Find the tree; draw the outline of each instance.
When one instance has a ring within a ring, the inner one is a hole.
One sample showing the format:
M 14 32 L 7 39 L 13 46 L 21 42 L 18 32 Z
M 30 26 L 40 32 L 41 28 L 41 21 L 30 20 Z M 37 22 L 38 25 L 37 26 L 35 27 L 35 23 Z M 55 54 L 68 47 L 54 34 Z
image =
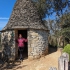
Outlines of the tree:
M 46 13 L 47 15 L 48 16 L 55 12 L 57 16 L 58 15 L 59 16 L 63 14 L 64 12 L 65 10 L 65 12 L 68 11 L 69 11 L 70 5 L 70 0 L 32 0 L 35 4 L 38 10 L 38 11 L 41 19 L 42 18 L 45 16 Z M 67 8 L 67 9 L 66 10 L 66 8 Z
M 0 45 L 1 43 L 1 32 L 0 34 Z
M 55 15 L 56 18 L 53 23 L 52 20 L 49 20 L 49 24 L 50 30 L 51 30 L 56 34 L 54 35 L 59 35 L 57 36 L 61 35 L 66 38 L 70 40 L 70 30 L 69 32 L 70 28 L 70 22 L 69 24 L 70 20 L 68 19 L 70 19 L 67 15 L 68 12 L 70 12 L 70 0 L 33 0 L 34 3 L 38 10 L 40 18 L 43 19 L 41 18 L 45 17 L 45 13 L 48 17 L 54 13 L 56 13 L 56 17 Z M 55 24 L 53 27 L 54 22 Z M 48 24 L 47 21 L 46 24 Z M 68 15 L 70 15 L 69 13 Z M 66 14 L 66 15 L 65 16 L 65 14 Z
M 59 22 L 61 27 L 61 31 L 60 32 L 63 37 L 69 42 L 70 40 L 70 13 L 65 13 L 64 15 L 60 17 Z
M 41 19 L 45 16 L 46 9 L 47 5 L 46 7 L 47 3 L 46 5 L 46 0 L 32 0 L 37 8 L 39 15 Z

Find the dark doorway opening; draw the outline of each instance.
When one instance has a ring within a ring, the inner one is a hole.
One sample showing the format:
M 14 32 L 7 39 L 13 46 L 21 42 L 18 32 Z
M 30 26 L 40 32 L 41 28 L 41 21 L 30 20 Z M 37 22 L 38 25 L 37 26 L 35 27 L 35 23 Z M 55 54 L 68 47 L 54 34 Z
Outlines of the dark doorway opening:
M 57 51 L 57 46 L 55 46 L 48 44 L 49 48 L 49 54 L 53 53 Z
M 27 42 L 24 42 L 25 47 L 24 45 L 23 55 L 23 59 L 27 59 L 28 57 L 28 47 Z M 20 33 L 21 35 L 22 33 L 22 37 L 26 39 L 27 39 L 27 30 L 18 30 L 18 37 Z M 19 55 L 19 50 L 18 52 L 18 57 Z

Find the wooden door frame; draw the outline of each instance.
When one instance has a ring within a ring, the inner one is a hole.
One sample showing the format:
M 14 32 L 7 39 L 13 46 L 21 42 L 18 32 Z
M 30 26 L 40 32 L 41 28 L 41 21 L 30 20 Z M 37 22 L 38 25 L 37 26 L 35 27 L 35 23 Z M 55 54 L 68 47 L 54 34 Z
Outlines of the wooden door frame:
M 18 30 L 27 30 L 27 39 L 28 37 L 28 30 L 26 29 L 15 29 L 15 41 L 18 37 Z M 16 41 L 15 44 L 15 58 L 18 58 L 18 49 Z M 27 54 L 28 54 L 28 53 L 27 52 Z

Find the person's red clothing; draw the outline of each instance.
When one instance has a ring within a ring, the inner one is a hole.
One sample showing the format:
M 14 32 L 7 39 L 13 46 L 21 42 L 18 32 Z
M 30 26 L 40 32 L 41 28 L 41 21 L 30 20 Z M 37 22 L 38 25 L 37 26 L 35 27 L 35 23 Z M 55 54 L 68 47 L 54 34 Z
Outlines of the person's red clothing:
M 24 47 L 24 45 L 25 47 L 24 42 L 27 42 L 27 39 L 23 38 L 18 38 L 17 43 L 18 43 L 18 47 Z

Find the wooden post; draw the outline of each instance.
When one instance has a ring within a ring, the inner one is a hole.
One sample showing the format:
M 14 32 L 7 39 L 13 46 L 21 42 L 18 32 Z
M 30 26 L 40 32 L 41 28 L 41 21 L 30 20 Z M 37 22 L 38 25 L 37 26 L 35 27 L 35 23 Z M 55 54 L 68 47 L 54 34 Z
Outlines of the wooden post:
M 58 62 L 58 70 L 68 70 L 68 68 L 69 56 L 67 53 L 64 53 L 59 57 Z
M 62 56 L 60 56 L 60 58 L 58 60 L 58 70 L 64 70 L 64 60 Z
M 65 52 L 60 56 L 66 57 L 64 58 L 68 58 L 67 59 L 69 63 L 69 54 Z
M 18 58 L 18 47 L 16 41 L 15 43 L 15 51 L 16 49 L 15 54 L 15 59 Z M 18 30 L 15 30 L 15 41 L 18 37 Z
M 69 60 L 65 59 L 65 70 L 68 70 L 68 61 Z

